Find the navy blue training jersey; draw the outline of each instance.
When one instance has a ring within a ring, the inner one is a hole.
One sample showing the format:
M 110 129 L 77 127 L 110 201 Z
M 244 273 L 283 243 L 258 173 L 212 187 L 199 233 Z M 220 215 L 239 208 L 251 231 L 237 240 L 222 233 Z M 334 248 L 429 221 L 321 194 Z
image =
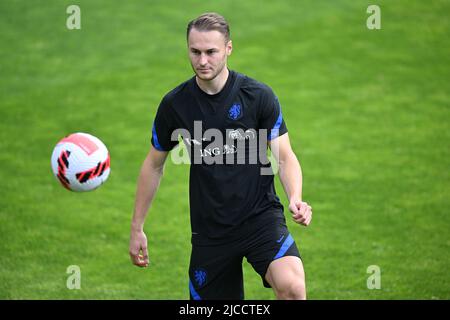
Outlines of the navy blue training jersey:
M 152 145 L 159 151 L 170 151 L 179 143 L 178 136 L 181 136 L 189 152 L 190 163 L 190 186 L 189 190 L 192 243 L 196 244 L 220 242 L 232 235 L 235 228 L 255 218 L 270 214 L 283 216 L 283 207 L 275 192 L 273 175 L 267 156 L 267 142 L 286 133 L 287 129 L 281 113 L 281 108 L 277 98 L 269 86 L 236 72 L 230 71 L 226 84 L 218 94 L 210 95 L 200 89 L 194 77 L 180 85 L 165 95 L 159 106 L 153 126 L 152 135 Z M 267 169 L 272 173 L 267 175 Z

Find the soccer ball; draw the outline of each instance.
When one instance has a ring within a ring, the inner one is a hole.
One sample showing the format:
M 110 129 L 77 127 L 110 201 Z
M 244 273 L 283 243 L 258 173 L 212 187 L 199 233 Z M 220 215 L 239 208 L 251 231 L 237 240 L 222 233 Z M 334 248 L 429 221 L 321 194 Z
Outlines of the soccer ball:
M 96 189 L 107 180 L 110 173 L 110 158 L 108 150 L 101 140 L 87 133 L 74 133 L 67 136 L 58 142 L 53 151 L 51 158 L 51 164 L 54 175 L 65 188 L 69 190 L 78 192 L 89 191 Z

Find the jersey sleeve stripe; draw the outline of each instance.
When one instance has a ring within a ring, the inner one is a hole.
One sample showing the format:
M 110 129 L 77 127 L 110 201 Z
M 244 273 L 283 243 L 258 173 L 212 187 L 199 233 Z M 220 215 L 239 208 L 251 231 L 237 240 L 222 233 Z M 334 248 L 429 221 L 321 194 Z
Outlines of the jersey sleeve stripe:
M 278 118 L 273 128 L 272 128 L 270 133 L 269 140 L 271 140 L 279 136 L 279 130 L 281 126 L 283 119 L 281 109 L 280 107 L 280 110 Z
M 152 132 L 154 145 L 156 149 L 160 151 L 164 151 L 164 150 L 160 144 L 158 140 L 157 134 L 156 131 L 155 124 L 153 124 Z

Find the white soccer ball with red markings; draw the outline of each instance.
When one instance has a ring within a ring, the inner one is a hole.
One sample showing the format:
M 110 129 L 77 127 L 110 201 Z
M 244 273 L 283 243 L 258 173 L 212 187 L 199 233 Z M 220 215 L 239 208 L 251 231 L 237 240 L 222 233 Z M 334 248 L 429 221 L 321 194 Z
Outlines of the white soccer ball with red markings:
M 110 172 L 110 158 L 108 150 L 102 141 L 96 137 L 86 133 L 74 133 L 67 136 L 58 142 L 53 151 L 51 159 L 52 170 L 55 176 L 58 180 L 66 189 L 79 192 L 94 190 L 104 183 L 108 179 Z

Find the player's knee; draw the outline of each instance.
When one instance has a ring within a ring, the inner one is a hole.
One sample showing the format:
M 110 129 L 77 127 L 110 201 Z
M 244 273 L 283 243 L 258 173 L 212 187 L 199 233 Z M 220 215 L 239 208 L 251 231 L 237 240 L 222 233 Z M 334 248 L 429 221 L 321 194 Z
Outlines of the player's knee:
M 306 298 L 306 289 L 304 281 L 300 279 L 296 279 L 295 281 L 290 282 L 283 286 L 277 289 L 276 292 L 277 298 L 283 300 L 305 300 Z

